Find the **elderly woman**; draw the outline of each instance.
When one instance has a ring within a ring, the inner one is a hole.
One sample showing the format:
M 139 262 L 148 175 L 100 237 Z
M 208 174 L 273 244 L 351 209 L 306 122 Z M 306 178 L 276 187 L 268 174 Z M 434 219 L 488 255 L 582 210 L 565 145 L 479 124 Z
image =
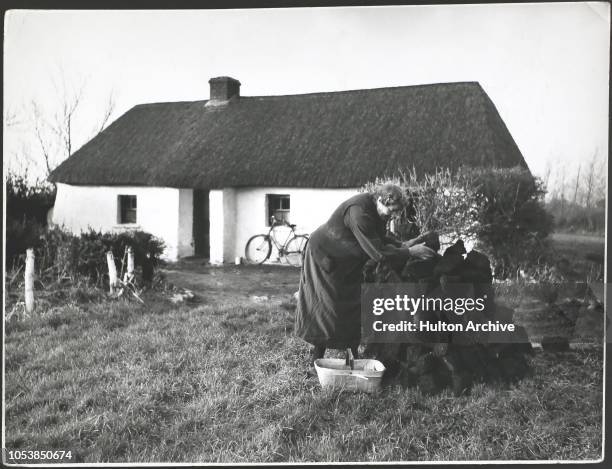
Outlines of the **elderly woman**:
M 382 184 L 372 193 L 360 193 L 343 202 L 332 214 L 328 221 L 312 233 L 305 254 L 300 281 L 295 330 L 297 335 L 314 346 L 311 355 L 312 362 L 324 356 L 326 348 L 340 349 L 351 348 L 356 358 L 361 332 L 361 308 L 360 303 L 363 265 L 370 259 L 378 261 L 384 258 L 391 260 L 406 260 L 412 256 L 423 259 L 435 256 L 436 252 L 421 244 L 406 247 L 386 237 L 386 224 L 389 218 L 403 210 L 405 203 L 401 188 L 392 184 Z

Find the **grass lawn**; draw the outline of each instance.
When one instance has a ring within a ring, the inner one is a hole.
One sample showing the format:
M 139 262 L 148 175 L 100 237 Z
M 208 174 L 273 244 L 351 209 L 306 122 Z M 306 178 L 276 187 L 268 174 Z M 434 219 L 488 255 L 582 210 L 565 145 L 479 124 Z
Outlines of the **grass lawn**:
M 71 450 L 72 462 L 236 462 L 491 460 L 558 460 L 599 459 L 602 447 L 602 376 L 603 348 L 599 346 L 561 353 L 538 352 L 532 359 L 533 375 L 512 387 L 477 384 L 470 396 L 455 398 L 447 391 L 435 396 L 423 396 L 417 388 L 386 387 L 378 396 L 321 390 L 317 380 L 305 378 L 308 346 L 292 336 L 294 312 L 291 295 L 297 287 L 298 271 L 287 267 L 202 267 L 195 259 L 166 272 L 171 281 L 197 291 L 200 303 L 176 306 L 156 292 L 144 296 L 146 305 L 122 300 L 93 302 L 70 300 L 67 304 L 42 309 L 26 319 L 13 317 L 5 326 L 5 425 L 7 450 Z

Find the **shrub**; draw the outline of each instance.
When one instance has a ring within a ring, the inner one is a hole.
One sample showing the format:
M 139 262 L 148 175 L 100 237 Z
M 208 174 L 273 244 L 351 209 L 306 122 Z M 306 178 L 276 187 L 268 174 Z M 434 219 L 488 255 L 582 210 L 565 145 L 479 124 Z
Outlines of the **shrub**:
M 56 190 L 54 185 L 41 180 L 37 180 L 32 184 L 28 182 L 27 175 L 20 175 L 10 172 L 7 174 L 6 187 L 6 200 L 7 218 L 20 220 L 24 218 L 37 220 L 36 221 L 45 227 L 46 223 L 48 210 L 54 205 Z
M 7 217 L 6 222 L 6 238 L 5 242 L 6 250 L 6 270 L 10 270 L 12 266 L 19 262 L 20 255 L 23 256 L 27 248 L 35 246 L 39 243 L 40 236 L 44 233 L 44 226 L 35 220 L 26 218 L 16 219 Z
M 451 241 L 459 238 L 476 240 L 478 249 L 489 255 L 496 268 L 496 276 L 504 278 L 521 267 L 538 260 L 547 250 L 546 238 L 552 229 L 552 217 L 544 210 L 542 199 L 545 192 L 542 183 L 525 168 L 463 168 L 455 173 L 443 168 L 431 174 L 417 176 L 416 171 L 400 172 L 396 177 L 384 180 L 400 185 L 404 190 L 409 202 L 408 207 L 399 220 L 399 233 L 403 240 L 421 231 L 435 230 L 444 238 Z M 363 188 L 369 191 L 383 180 L 378 179 Z M 417 229 L 405 229 L 414 224 Z
M 156 263 L 163 253 L 165 246 L 164 242 L 160 239 L 155 237 L 151 234 L 143 231 L 131 231 L 117 234 L 112 244 L 115 258 L 122 258 L 125 252 L 125 248 L 129 246 L 133 248 L 136 265 L 141 265 L 149 259 Z
M 408 172 L 400 172 L 398 177 L 383 180 L 379 178 L 372 183 L 366 185 L 365 190 L 372 191 L 375 185 L 385 182 L 392 182 L 403 188 L 407 196 L 408 206 L 399 221 L 399 229 L 402 239 L 413 237 L 416 232 L 435 231 L 449 239 L 460 237 L 472 237 L 477 233 L 478 225 L 478 210 L 481 204 L 480 196 L 464 177 L 459 177 L 446 169 L 440 169 L 433 173 L 418 177 L 414 169 Z M 406 228 L 406 225 L 416 225 L 416 229 Z
M 45 231 L 39 238 L 34 246 L 38 271 L 40 276 L 51 276 L 56 280 L 61 280 L 66 278 L 87 280 L 87 282 L 99 285 L 107 281 L 107 265 L 106 254 L 109 250 L 113 252 L 117 269 L 120 274 L 127 246 L 133 247 L 136 266 L 141 266 L 146 262 L 157 263 L 164 249 L 164 242 L 150 234 L 142 231 L 134 231 L 118 233 L 104 233 L 91 230 L 76 236 L 57 227 Z
M 544 209 L 543 200 L 545 193 L 541 180 L 534 178 L 528 170 L 517 167 L 506 169 L 502 168 L 474 169 L 467 176 L 467 180 L 481 196 L 483 203 L 479 212 L 479 226 L 477 233 L 479 248 L 492 256 L 497 268 L 496 276 L 505 277 L 516 271 L 519 267 L 537 263 L 546 256 L 549 248 L 547 238 L 553 228 L 553 220 L 549 213 Z
M 28 183 L 27 175 L 18 175 L 9 171 L 6 182 L 6 249 L 5 266 L 8 270 L 25 251 L 29 247 L 36 245 L 47 224 L 47 212 L 53 205 L 55 197 L 55 186 L 38 180 L 33 184 Z

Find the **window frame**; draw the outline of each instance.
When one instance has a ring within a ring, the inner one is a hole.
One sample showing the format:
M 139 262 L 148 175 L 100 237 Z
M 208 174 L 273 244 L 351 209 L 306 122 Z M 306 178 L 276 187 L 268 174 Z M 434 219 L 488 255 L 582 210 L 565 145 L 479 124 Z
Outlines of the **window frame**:
M 134 194 L 119 194 L 117 197 L 117 224 L 122 225 L 136 225 L 138 220 L 138 207 L 137 196 Z M 133 202 L 132 206 L 124 207 L 124 202 L 129 202 L 127 201 Z M 128 219 L 131 218 L 129 214 L 133 213 L 133 221 Z
M 270 218 L 273 214 L 278 222 L 284 220 L 288 223 L 290 223 L 291 205 L 291 199 L 290 194 L 276 194 L 272 193 L 270 194 L 266 194 L 266 208 L 265 206 L 266 215 L 265 226 L 271 226 Z M 272 207 L 275 201 L 279 201 L 279 208 Z M 283 214 L 282 218 L 277 217 L 277 213 L 281 213 Z M 283 208 L 285 201 L 287 204 L 287 208 Z

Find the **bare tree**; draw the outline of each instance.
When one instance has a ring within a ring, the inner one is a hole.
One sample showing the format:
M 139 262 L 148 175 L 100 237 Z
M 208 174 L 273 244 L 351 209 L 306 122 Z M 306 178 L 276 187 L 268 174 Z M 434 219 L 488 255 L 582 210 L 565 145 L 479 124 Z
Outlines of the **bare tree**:
M 597 161 L 598 149 L 596 149 L 594 154 L 589 163 L 588 170 L 585 180 L 585 204 L 586 208 L 591 208 L 592 197 L 594 193 L 595 186 L 596 180 L 596 171 Z
M 51 124 L 51 130 L 56 135 L 60 142 L 66 158 L 72 154 L 73 142 L 73 125 L 76 113 L 80 105 L 86 85 L 86 83 L 83 79 L 76 87 L 67 86 L 65 76 L 62 69 L 60 77 L 62 84 L 58 84 L 54 79 L 53 83 L 58 95 L 60 98 L 60 104 L 54 115 Z
M 594 203 L 597 205 L 605 204 L 607 189 L 606 182 L 607 184 L 607 173 L 608 175 L 607 158 L 600 154 L 594 176 L 593 199 Z
M 551 191 L 550 190 L 549 183 L 552 170 L 552 166 L 550 160 L 548 160 L 546 166 L 543 179 L 544 186 L 547 192 Z
M 58 77 L 50 80 L 55 90 L 56 102 L 45 107 L 42 102 L 35 99 L 31 100 L 29 108 L 24 114 L 30 116 L 27 120 L 30 139 L 37 147 L 36 158 L 28 157 L 32 160 L 39 160 L 47 177 L 59 163 L 73 153 L 76 147 L 75 138 L 79 141 L 83 138 L 91 138 L 104 129 L 110 120 L 115 110 L 115 94 L 114 89 L 109 93 L 103 114 L 98 122 L 94 127 L 93 135 L 87 136 L 83 134 L 83 127 L 85 116 L 84 99 L 86 88 L 86 80 L 79 80 L 76 85 L 68 82 L 62 69 Z M 8 122 L 15 122 L 17 118 L 10 118 Z M 5 126 L 7 121 L 7 116 L 5 111 Z M 81 129 L 75 133 L 76 126 Z M 24 152 L 23 157 L 29 156 Z
M 572 201 L 574 205 L 577 203 L 577 197 L 579 186 L 579 181 L 580 175 L 581 165 L 579 164 L 575 185 L 573 199 Z
M 6 128 L 14 127 L 22 124 L 22 120 L 20 115 L 14 108 L 10 106 L 6 106 L 3 113 L 3 123 Z
M 63 141 L 66 154 L 66 158 L 72 154 L 72 126 L 75 113 L 79 105 L 81 98 L 81 94 L 80 94 L 73 97 L 70 101 L 64 100 L 63 104 L 62 113 L 57 121 L 56 131 Z
M 565 164 L 559 167 L 560 176 L 559 174 L 558 181 L 557 198 L 561 200 L 560 216 L 563 217 L 565 208 L 565 188 L 566 168 Z
M 49 131 L 50 125 L 44 117 L 44 114 L 36 102 L 32 101 L 31 103 L 33 132 L 40 149 L 47 176 L 50 174 L 55 165 L 54 161 L 52 161 L 55 150 L 56 140 L 49 138 Z
M 115 93 L 113 89 L 109 94 L 105 109 L 101 121 L 99 125 L 92 136 L 92 137 L 98 134 L 103 131 L 106 127 L 115 109 L 116 102 L 115 101 Z

